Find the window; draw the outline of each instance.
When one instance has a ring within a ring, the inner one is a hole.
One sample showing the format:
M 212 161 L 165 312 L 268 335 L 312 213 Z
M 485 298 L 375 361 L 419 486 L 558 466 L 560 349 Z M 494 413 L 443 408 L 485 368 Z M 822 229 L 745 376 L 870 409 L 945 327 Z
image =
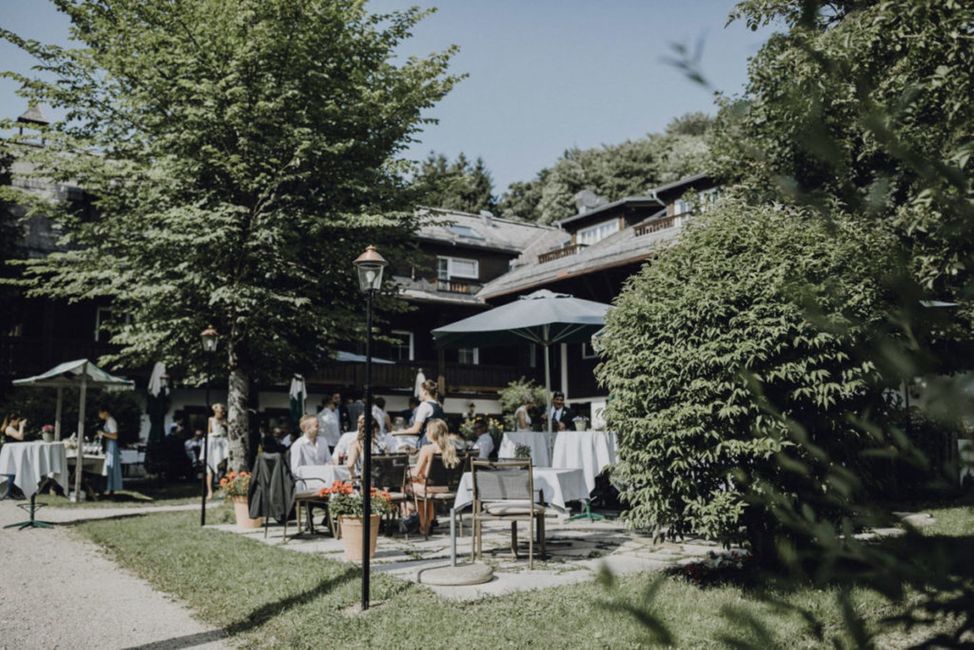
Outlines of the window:
M 412 361 L 414 358 L 414 342 L 413 333 L 409 331 L 399 330 L 392 330 L 390 333 L 392 337 L 397 339 L 397 342 L 392 345 L 392 360 L 401 361 Z
M 699 212 L 706 212 L 720 197 L 720 188 L 715 187 L 707 190 L 701 191 L 699 194 Z
M 590 343 L 586 342 L 581 343 L 582 349 L 582 359 L 593 359 L 597 357 L 597 354 Z
M 592 245 L 619 231 L 619 223 L 618 219 L 613 219 L 598 224 L 581 229 L 577 232 L 576 239 L 576 244 L 588 245 Z
M 96 308 L 96 317 L 94 335 L 95 342 L 108 342 L 110 338 L 110 333 L 108 330 L 108 326 L 111 321 L 113 312 L 112 308 L 102 307 Z
M 448 280 L 452 278 L 479 279 L 479 260 L 461 258 L 447 257 L 437 257 L 437 277 L 441 280 Z
M 689 203 L 683 199 L 676 199 L 673 204 L 673 215 L 680 215 L 688 212 L 692 209 Z
M 471 365 L 479 365 L 479 348 L 458 348 L 458 361 L 460 364 Z
M 448 226 L 448 229 L 455 234 L 461 237 L 483 240 L 485 238 L 481 234 L 474 229 L 468 226 L 455 224 Z

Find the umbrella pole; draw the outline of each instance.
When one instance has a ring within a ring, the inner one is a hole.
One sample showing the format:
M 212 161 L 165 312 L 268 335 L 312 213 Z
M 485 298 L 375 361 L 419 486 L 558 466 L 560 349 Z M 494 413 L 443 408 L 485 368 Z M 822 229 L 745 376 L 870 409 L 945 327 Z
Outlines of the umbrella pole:
M 63 391 L 63 387 L 59 386 L 57 390 L 56 411 L 54 428 L 55 440 L 60 441 L 61 439 L 61 421 L 62 413 Z
M 81 491 L 83 468 L 84 426 L 85 413 L 86 391 L 87 385 L 86 381 L 87 375 L 86 368 L 83 368 L 82 379 L 80 388 L 78 425 L 76 455 L 75 494 L 75 502 L 81 502 Z
M 546 407 L 545 418 L 547 422 L 547 430 L 549 439 L 552 431 L 551 412 L 551 393 L 550 389 L 551 383 L 550 372 L 549 353 L 550 345 L 545 342 L 544 347 L 545 383 L 546 393 Z M 547 326 L 544 327 L 547 331 Z

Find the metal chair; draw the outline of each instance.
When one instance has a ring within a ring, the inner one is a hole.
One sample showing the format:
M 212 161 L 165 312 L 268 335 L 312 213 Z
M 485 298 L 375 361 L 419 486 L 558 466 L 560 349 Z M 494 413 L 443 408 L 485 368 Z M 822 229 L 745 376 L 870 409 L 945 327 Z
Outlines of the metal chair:
M 434 512 L 438 504 L 450 503 L 455 499 L 464 471 L 470 461 L 471 455 L 465 452 L 458 454 L 459 462 L 452 468 L 446 467 L 440 455 L 435 455 L 430 463 L 430 467 L 426 480 L 421 489 L 417 490 L 414 485 L 413 494 L 416 508 L 419 512 L 421 501 L 424 505 L 428 501 L 433 504 Z M 444 491 L 428 492 L 427 487 L 446 487 Z M 423 532 L 424 538 L 428 539 L 431 521 Z
M 473 534 L 471 558 L 475 560 L 482 557 L 482 543 L 483 522 L 488 520 L 511 521 L 511 546 L 514 557 L 518 559 L 517 542 L 517 521 L 529 521 L 529 568 L 533 568 L 535 529 L 536 524 L 543 558 L 546 552 L 545 529 L 545 507 L 535 503 L 532 465 L 530 459 L 493 462 L 485 461 L 472 461 L 471 466 L 473 490 Z

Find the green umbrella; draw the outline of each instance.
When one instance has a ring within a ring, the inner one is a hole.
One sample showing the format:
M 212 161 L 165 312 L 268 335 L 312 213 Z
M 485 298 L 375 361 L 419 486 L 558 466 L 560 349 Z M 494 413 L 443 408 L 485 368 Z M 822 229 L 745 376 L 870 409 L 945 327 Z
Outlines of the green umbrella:
M 528 342 L 544 346 L 545 384 L 548 403 L 546 413 L 549 432 L 551 431 L 550 413 L 551 407 L 549 349 L 552 344 L 586 342 L 603 327 L 605 316 L 611 305 L 577 298 L 567 294 L 554 293 L 547 290 L 539 290 L 507 304 L 436 329 L 432 333 L 437 345 L 446 348 L 507 346 Z

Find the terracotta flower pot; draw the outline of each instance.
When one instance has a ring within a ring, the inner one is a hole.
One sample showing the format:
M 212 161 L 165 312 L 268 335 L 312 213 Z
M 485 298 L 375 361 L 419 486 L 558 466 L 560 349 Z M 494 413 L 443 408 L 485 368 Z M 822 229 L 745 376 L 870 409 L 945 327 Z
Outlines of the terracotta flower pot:
M 233 503 L 236 521 L 236 525 L 240 528 L 249 529 L 262 527 L 263 523 L 263 518 L 251 518 L 249 515 L 249 505 L 247 497 L 243 496 L 233 496 L 231 498 Z
M 359 561 L 363 560 L 362 551 L 363 532 L 364 526 L 362 517 L 340 516 L 341 536 L 345 551 L 345 558 L 352 561 Z M 380 520 L 379 515 L 373 514 L 370 518 L 370 558 L 374 557 L 376 549 Z

